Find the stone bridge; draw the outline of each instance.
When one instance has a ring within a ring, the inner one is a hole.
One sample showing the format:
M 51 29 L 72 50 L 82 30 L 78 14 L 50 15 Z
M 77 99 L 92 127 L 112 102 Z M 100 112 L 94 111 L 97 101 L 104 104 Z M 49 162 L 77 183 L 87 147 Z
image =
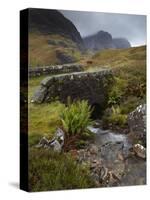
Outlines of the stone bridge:
M 33 67 L 32 68 L 30 67 L 28 71 L 29 77 L 29 78 L 34 77 L 40 76 L 42 75 L 46 75 L 50 74 L 48 75 L 61 74 L 66 73 L 79 72 L 83 71 L 83 66 L 79 64 L 65 64 L 63 65 L 59 65 L 49 66 Z
M 108 93 L 108 89 L 109 89 L 113 81 L 112 71 L 108 70 L 100 70 L 102 71 L 94 72 L 78 72 L 69 74 L 57 75 L 45 78 L 37 89 L 35 93 L 32 98 L 31 102 L 34 103 L 53 102 L 51 101 L 59 100 L 64 103 L 68 102 L 67 101 L 68 96 L 69 97 L 73 100 L 79 100 L 77 99 L 84 100 L 82 99 L 88 100 L 89 104 L 95 107 L 98 106 L 102 108 L 104 107 L 107 100 Z

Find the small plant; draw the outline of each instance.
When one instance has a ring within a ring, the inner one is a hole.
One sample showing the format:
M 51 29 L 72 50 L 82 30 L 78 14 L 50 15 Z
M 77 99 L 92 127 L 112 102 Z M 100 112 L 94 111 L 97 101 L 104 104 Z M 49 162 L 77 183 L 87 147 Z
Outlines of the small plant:
M 125 80 L 121 79 L 122 78 L 115 77 L 115 81 L 113 86 L 109 94 L 108 105 L 114 105 L 119 104 L 123 96 L 124 92 L 125 89 L 127 84 Z
M 71 146 L 77 139 L 81 139 L 83 135 L 84 138 L 85 133 L 87 130 L 87 126 L 88 126 L 92 124 L 91 115 L 92 110 L 87 101 L 83 100 L 82 101 L 78 101 L 74 102 L 71 104 L 69 100 L 68 102 L 68 105 L 63 111 L 60 117 L 61 119 L 62 125 L 64 130 L 66 134 L 66 144 L 67 146 Z
M 83 100 L 82 101 L 78 101 L 71 103 L 73 104 L 69 103 L 68 105 L 64 110 L 61 115 L 61 119 L 63 127 L 67 134 L 71 136 L 76 135 L 81 135 L 86 131 L 87 127 L 87 126 L 91 125 L 92 122 L 90 118 L 91 114 L 92 111 L 90 106 L 89 106 L 87 101 Z
M 109 109 L 109 112 L 104 115 L 103 119 L 105 124 L 111 124 L 113 126 L 117 126 L 115 125 L 122 127 L 124 127 L 126 125 L 127 121 L 127 116 L 126 114 L 122 114 L 121 110 L 119 106 L 114 107 L 113 105 L 110 111 Z

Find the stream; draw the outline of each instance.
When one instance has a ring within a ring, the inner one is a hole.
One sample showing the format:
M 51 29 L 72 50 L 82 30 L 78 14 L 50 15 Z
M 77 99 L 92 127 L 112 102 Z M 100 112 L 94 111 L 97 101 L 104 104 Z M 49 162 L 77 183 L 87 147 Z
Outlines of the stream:
M 128 136 L 128 134 L 122 134 L 113 132 L 109 130 L 104 130 L 100 128 L 88 127 L 88 129 L 94 133 L 95 133 L 95 145 L 99 148 L 99 152 L 96 158 L 101 160 L 102 165 L 109 169 L 118 178 L 119 182 L 115 183 L 110 181 L 109 187 L 110 186 L 116 186 L 141 185 L 146 184 L 146 161 L 143 159 L 136 156 L 132 154 L 130 150 L 132 146 L 132 142 Z

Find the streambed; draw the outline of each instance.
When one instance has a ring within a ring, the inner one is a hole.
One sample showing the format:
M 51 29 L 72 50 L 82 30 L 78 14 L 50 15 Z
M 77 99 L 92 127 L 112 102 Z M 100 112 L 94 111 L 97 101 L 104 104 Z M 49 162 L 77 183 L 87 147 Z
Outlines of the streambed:
M 99 150 L 97 156 L 96 154 L 96 159 L 100 161 L 101 165 L 108 169 L 118 180 L 116 181 L 110 179 L 107 185 L 108 186 L 117 186 L 139 185 L 146 184 L 146 160 L 138 157 L 133 154 L 132 154 L 131 150 L 132 146 L 133 145 L 131 140 L 128 135 L 129 134 L 124 134 L 112 132 L 111 130 L 104 130 L 100 128 L 88 127 L 88 129 L 95 133 L 95 139 L 94 144 Z

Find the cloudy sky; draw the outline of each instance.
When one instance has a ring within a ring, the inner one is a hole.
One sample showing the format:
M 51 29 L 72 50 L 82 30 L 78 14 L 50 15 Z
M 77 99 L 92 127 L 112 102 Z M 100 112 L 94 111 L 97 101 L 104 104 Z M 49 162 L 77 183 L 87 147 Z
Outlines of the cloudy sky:
M 141 45 L 146 44 L 146 16 L 142 15 L 138 15 L 120 14 L 105 13 L 91 12 L 71 11 L 62 11 L 61 9 L 61 13 L 66 17 L 72 21 L 80 33 L 82 37 L 89 35 L 91 35 L 99 31 L 100 30 L 109 31 L 107 32 L 111 33 L 112 37 L 123 37 L 127 38 L 130 42 L 132 46 L 137 46 Z

